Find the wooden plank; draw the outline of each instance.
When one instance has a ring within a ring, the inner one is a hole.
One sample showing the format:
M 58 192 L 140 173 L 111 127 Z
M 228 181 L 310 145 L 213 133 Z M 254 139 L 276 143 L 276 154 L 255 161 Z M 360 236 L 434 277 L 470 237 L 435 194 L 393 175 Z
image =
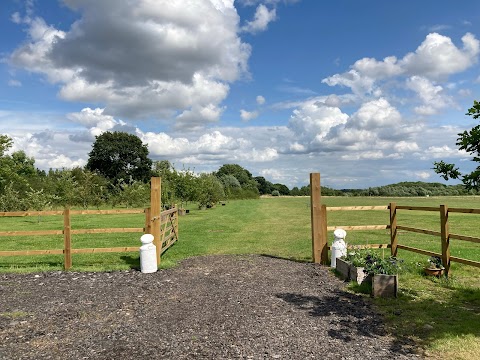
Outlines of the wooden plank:
M 480 262 L 469 260 L 452 256 L 450 256 L 450 261 L 452 261 L 476 267 L 480 267 Z
M 480 238 L 473 237 L 460 235 L 450 233 L 449 235 L 449 239 L 454 239 L 459 240 L 472 242 L 476 243 L 480 243 Z
M 439 211 L 439 207 L 429 207 L 411 206 L 403 206 L 397 205 L 396 207 L 397 209 L 406 210 L 425 211 L 434 211 L 438 212 Z
M 71 223 L 70 210 L 71 209 L 67 208 L 64 211 L 64 232 L 63 230 L 64 236 L 64 269 L 66 270 L 70 269 L 72 265 L 71 248 Z
M 360 211 L 379 210 L 388 210 L 388 206 L 349 206 L 347 207 L 329 207 L 328 206 L 327 211 Z
M 111 209 L 109 210 L 72 210 L 70 211 L 71 215 L 105 215 L 124 214 L 139 214 L 144 213 L 145 209 Z
M 393 256 L 397 256 L 398 235 L 397 226 L 397 210 L 396 212 L 397 207 L 396 203 L 392 202 L 389 205 L 390 230 L 390 239 L 391 255 Z
M 392 246 L 389 244 L 365 244 L 353 245 L 349 244 L 351 245 L 347 245 L 347 249 L 382 249 L 389 248 Z M 328 249 L 331 250 L 331 248 L 329 245 Z
M 321 245 L 324 240 L 321 233 L 322 232 L 321 225 L 321 196 L 320 177 L 320 173 L 310 173 L 310 187 L 311 191 L 310 195 L 311 211 L 311 220 L 312 254 L 312 259 L 314 263 L 320 263 L 321 259 Z
M 333 231 L 336 229 L 341 228 L 347 231 L 368 230 L 382 230 L 389 229 L 390 225 L 360 225 L 358 226 L 333 226 L 327 227 L 328 232 L 329 231 Z
M 396 248 L 401 249 L 418 253 L 425 255 L 432 256 L 436 256 L 441 257 L 441 254 L 425 250 L 412 247 L 404 245 L 398 244 Z
M 63 230 L 39 230 L 37 231 L 4 231 L 0 232 L 0 236 L 21 236 L 50 235 L 61 235 L 63 234 Z
M 57 255 L 64 254 L 64 250 L 62 249 L 52 249 L 50 250 L 28 250 L 8 251 L 0 251 L 0 256 L 20 256 L 39 255 Z
M 156 251 L 157 263 L 160 267 L 161 245 L 161 188 L 161 177 L 152 177 L 151 180 L 150 206 L 152 219 L 152 224 L 151 222 L 152 229 L 151 233 L 154 237 L 153 243 L 156 247 Z
M 450 258 L 449 235 L 448 211 L 448 206 L 444 205 L 440 205 L 440 213 L 441 233 L 441 237 L 442 259 L 442 263 L 445 268 L 445 271 L 447 278 L 450 274 Z
M 0 217 L 16 217 L 35 216 L 42 216 L 59 215 L 63 215 L 63 210 L 59 211 L 37 211 L 17 212 L 0 212 Z
M 175 213 L 179 210 L 176 208 L 171 208 L 173 209 L 166 210 L 161 212 L 161 215 L 164 216 L 174 213 Z
M 76 254 L 97 253 L 101 253 L 122 252 L 130 252 L 139 251 L 139 246 L 135 247 L 123 247 L 103 248 L 89 248 L 75 249 L 71 249 L 72 254 Z
M 460 208 L 449 208 L 448 210 L 449 212 L 460 213 L 467 213 L 476 214 L 480 214 L 480 209 L 476 209 Z
M 137 232 L 143 233 L 144 229 L 145 228 L 103 228 L 101 229 L 79 229 L 71 230 L 71 234 L 89 234 L 108 233 L 139 233 Z
M 409 227 L 398 225 L 397 224 L 397 229 L 400 230 L 404 230 L 406 231 L 419 233 L 437 236 L 441 236 L 441 233 L 437 231 L 428 230 Z

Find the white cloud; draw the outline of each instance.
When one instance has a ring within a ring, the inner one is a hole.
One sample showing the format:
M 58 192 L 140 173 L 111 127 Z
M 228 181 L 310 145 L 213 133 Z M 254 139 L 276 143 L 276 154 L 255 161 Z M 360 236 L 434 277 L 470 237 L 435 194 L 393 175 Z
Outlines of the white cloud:
M 266 101 L 266 100 L 263 96 L 259 95 L 256 97 L 256 101 L 258 105 L 263 105 Z
M 265 5 L 261 4 L 257 8 L 254 17 L 253 21 L 248 21 L 242 28 L 243 31 L 248 32 L 254 34 L 267 29 L 269 23 L 276 19 L 276 8 L 272 8 L 270 11 Z
M 243 121 L 247 122 L 258 117 L 258 115 L 259 115 L 257 111 L 250 112 L 242 109 L 240 111 L 240 116 L 242 120 Z
M 450 75 L 464 71 L 476 63 L 480 52 L 480 42 L 469 32 L 462 37 L 463 48 L 457 48 L 450 38 L 436 33 L 430 33 L 415 51 L 407 54 L 400 60 L 393 56 L 385 57 L 382 62 L 372 58 L 363 58 L 354 63 L 349 71 L 325 78 L 321 81 L 330 86 L 345 86 L 350 88 L 355 95 L 372 94 L 377 97 L 382 95 L 378 85 L 379 81 L 405 75 L 422 77 L 431 81 L 446 79 Z
M 178 119 L 182 126 L 190 121 L 197 125 L 202 122 L 207 123 L 218 120 L 222 110 L 221 103 L 227 96 L 229 89 L 228 83 L 248 75 L 247 63 L 251 50 L 249 45 L 241 41 L 239 35 L 239 18 L 232 0 L 181 0 L 165 2 L 142 0 L 133 4 L 129 0 L 95 2 L 79 0 L 67 0 L 65 4 L 80 13 L 80 19 L 67 31 L 57 30 L 40 18 L 24 21 L 28 26 L 28 41 L 16 49 L 9 57 L 9 63 L 14 66 L 45 75 L 50 82 L 61 84 L 60 95 L 65 100 L 99 103 L 105 107 L 105 113 L 123 117 L 159 117 L 163 119 L 170 119 L 185 111 Z M 21 20 L 21 16 L 15 16 L 14 20 Z
M 22 85 L 23 84 L 19 81 L 14 79 L 12 79 L 8 81 L 8 85 L 12 87 L 21 87 Z
M 477 62 L 478 55 L 480 50 L 480 44 L 473 34 L 467 33 L 462 38 L 463 48 L 460 49 L 455 46 L 450 38 L 436 33 L 430 33 L 426 38 L 422 44 L 416 49 L 415 53 L 408 53 L 401 61 L 401 65 L 409 75 L 419 75 L 434 80 L 442 79 L 448 76 L 465 70 Z
M 417 114 L 424 115 L 432 115 L 437 113 L 442 109 L 452 104 L 452 100 L 446 95 L 444 94 L 442 86 L 436 85 L 426 78 L 418 76 L 413 76 L 406 81 L 407 87 L 415 92 L 423 103 L 421 106 L 418 106 L 414 109 Z

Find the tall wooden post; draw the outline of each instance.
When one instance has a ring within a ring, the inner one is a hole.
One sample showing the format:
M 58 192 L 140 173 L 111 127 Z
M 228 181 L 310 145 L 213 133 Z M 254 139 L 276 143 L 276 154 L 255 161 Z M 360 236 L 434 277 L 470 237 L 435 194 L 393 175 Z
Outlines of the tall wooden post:
M 389 204 L 390 214 L 390 231 L 391 251 L 391 255 L 393 256 L 397 256 L 397 251 L 398 251 L 397 247 L 398 243 L 397 230 L 397 218 L 396 203 L 391 203 Z
M 69 208 L 65 208 L 63 213 L 64 215 L 64 227 L 63 231 L 64 237 L 64 269 L 67 270 L 71 268 L 72 267 L 71 246 L 71 225 L 70 210 Z
M 448 278 L 450 271 L 450 259 L 449 236 L 448 213 L 448 205 L 440 205 L 440 210 L 441 232 L 442 256 L 442 263 L 445 268 L 445 273 Z
M 321 251 L 320 259 L 322 264 L 327 265 L 328 263 L 328 242 L 327 235 L 328 237 L 327 226 L 327 206 L 323 204 L 321 206 L 321 217 L 320 226 L 321 230 L 320 237 L 320 253 Z
M 326 234 L 323 234 L 324 230 L 322 226 L 322 215 L 321 196 L 320 173 L 310 173 L 310 182 L 311 194 L 310 198 L 311 204 L 311 219 L 312 241 L 312 260 L 316 263 L 321 263 L 325 264 L 328 263 L 328 254 L 327 249 Z
M 152 220 L 151 212 L 151 208 L 146 208 L 145 211 L 145 221 L 144 234 L 151 234 L 151 222 L 152 224 L 151 218 Z
M 161 247 L 161 238 L 160 234 L 161 228 L 161 177 L 151 177 L 151 197 L 150 201 L 151 229 L 151 233 L 154 237 L 153 243 L 156 247 L 156 253 L 158 265 L 160 265 Z

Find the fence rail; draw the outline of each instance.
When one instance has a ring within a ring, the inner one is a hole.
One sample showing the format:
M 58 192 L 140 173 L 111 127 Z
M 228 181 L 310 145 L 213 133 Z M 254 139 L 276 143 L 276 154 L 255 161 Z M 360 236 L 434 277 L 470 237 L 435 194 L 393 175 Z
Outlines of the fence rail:
M 130 233 L 150 233 L 154 235 L 154 242 L 157 248 L 157 259 L 160 264 L 160 256 L 172 245 L 178 240 L 178 209 L 176 205 L 171 209 L 162 212 L 160 200 L 161 188 L 161 178 L 153 177 L 151 181 L 151 207 L 144 209 L 124 209 L 102 210 L 71 210 L 67 208 L 61 211 L 37 211 L 15 212 L 0 212 L 0 217 L 52 216 L 59 215 L 63 215 L 63 230 L 12 231 L 4 231 L 0 232 L 0 237 L 4 236 L 36 236 L 63 235 L 64 241 L 63 249 L 41 249 L 6 251 L 0 251 L 0 256 L 58 255 L 64 254 L 64 267 L 66 270 L 72 267 L 72 254 L 83 254 L 139 251 L 139 246 L 131 247 L 87 248 L 72 248 L 72 235 L 85 234 Z M 106 228 L 84 229 L 71 229 L 71 215 L 103 215 L 126 214 L 140 214 L 145 212 L 145 226 L 141 228 Z
M 450 240 L 455 240 L 466 241 L 474 243 L 480 243 L 480 238 L 450 233 L 449 228 L 449 213 L 480 214 L 480 209 L 456 208 L 449 208 L 445 204 L 438 207 L 424 206 L 410 206 L 396 205 L 396 203 L 391 203 L 387 206 L 359 206 L 337 207 L 327 207 L 321 204 L 320 183 L 320 173 L 310 173 L 311 197 L 312 241 L 313 261 L 328 264 L 328 251 L 330 248 L 328 245 L 327 232 L 341 227 L 345 230 L 353 231 L 362 230 L 377 230 L 390 229 L 390 244 L 382 244 L 357 245 L 353 248 L 390 248 L 392 255 L 396 256 L 398 249 L 419 253 L 424 255 L 441 257 L 446 270 L 447 277 L 450 271 L 450 264 L 452 261 L 476 267 L 480 267 L 480 262 L 461 258 L 450 255 Z M 327 212 L 334 211 L 368 211 L 371 210 L 389 210 L 389 224 L 385 225 L 335 226 L 327 226 Z M 397 224 L 397 210 L 438 212 L 440 216 L 440 231 L 436 231 L 416 228 Z M 409 246 L 398 243 L 398 235 L 399 231 L 404 231 L 436 236 L 440 238 L 442 250 L 442 253 L 438 253 Z

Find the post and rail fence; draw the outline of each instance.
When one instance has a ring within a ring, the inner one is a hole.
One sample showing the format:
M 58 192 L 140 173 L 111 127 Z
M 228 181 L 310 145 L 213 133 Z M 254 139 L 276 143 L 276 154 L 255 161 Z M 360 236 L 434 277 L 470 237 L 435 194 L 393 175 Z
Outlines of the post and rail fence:
M 34 236 L 63 235 L 63 249 L 0 251 L 0 256 L 58 255 L 64 254 L 64 270 L 72 268 L 72 254 L 124 252 L 132 252 L 139 251 L 139 246 L 130 247 L 72 248 L 72 235 L 81 234 L 124 233 L 152 233 L 157 252 L 157 261 L 160 265 L 161 255 L 178 240 L 178 209 L 176 205 L 171 210 L 161 211 L 161 178 L 154 176 L 151 180 L 151 190 L 150 207 L 145 209 L 87 210 L 72 210 L 68 208 L 56 211 L 0 212 L 0 217 L 48 216 L 63 215 L 63 230 L 15 231 L 0 231 L 0 237 L 23 236 Z M 71 215 L 101 215 L 124 214 L 139 214 L 145 212 L 145 225 L 141 228 L 107 228 L 85 229 L 71 229 Z
M 480 214 L 480 209 L 454 208 L 450 208 L 446 205 L 441 205 L 437 207 L 407 206 L 402 206 L 392 202 L 387 206 L 360 206 L 338 207 L 328 207 L 321 203 L 320 180 L 320 173 L 310 173 L 311 199 L 311 217 L 312 239 L 312 258 L 315 263 L 328 264 L 328 251 L 330 248 L 328 245 L 328 231 L 332 231 L 337 228 L 341 228 L 347 231 L 370 230 L 390 230 L 390 242 L 383 244 L 376 244 L 356 245 L 355 248 L 391 248 L 391 256 L 396 256 L 399 249 L 430 256 L 436 256 L 441 257 L 447 276 L 449 275 L 451 262 L 456 262 L 476 267 L 480 267 L 480 262 L 453 256 L 450 255 L 450 241 L 455 240 L 466 241 L 480 244 L 480 238 L 451 233 L 449 227 L 449 213 Z M 389 224 L 381 225 L 339 226 L 327 226 L 327 212 L 332 211 L 381 211 L 389 210 Z M 440 231 L 435 231 L 411 227 L 397 224 L 397 213 L 399 210 L 416 211 L 426 211 L 439 212 Z M 441 245 L 441 253 L 434 252 L 400 244 L 398 240 L 398 231 L 400 230 L 436 236 L 440 237 Z

